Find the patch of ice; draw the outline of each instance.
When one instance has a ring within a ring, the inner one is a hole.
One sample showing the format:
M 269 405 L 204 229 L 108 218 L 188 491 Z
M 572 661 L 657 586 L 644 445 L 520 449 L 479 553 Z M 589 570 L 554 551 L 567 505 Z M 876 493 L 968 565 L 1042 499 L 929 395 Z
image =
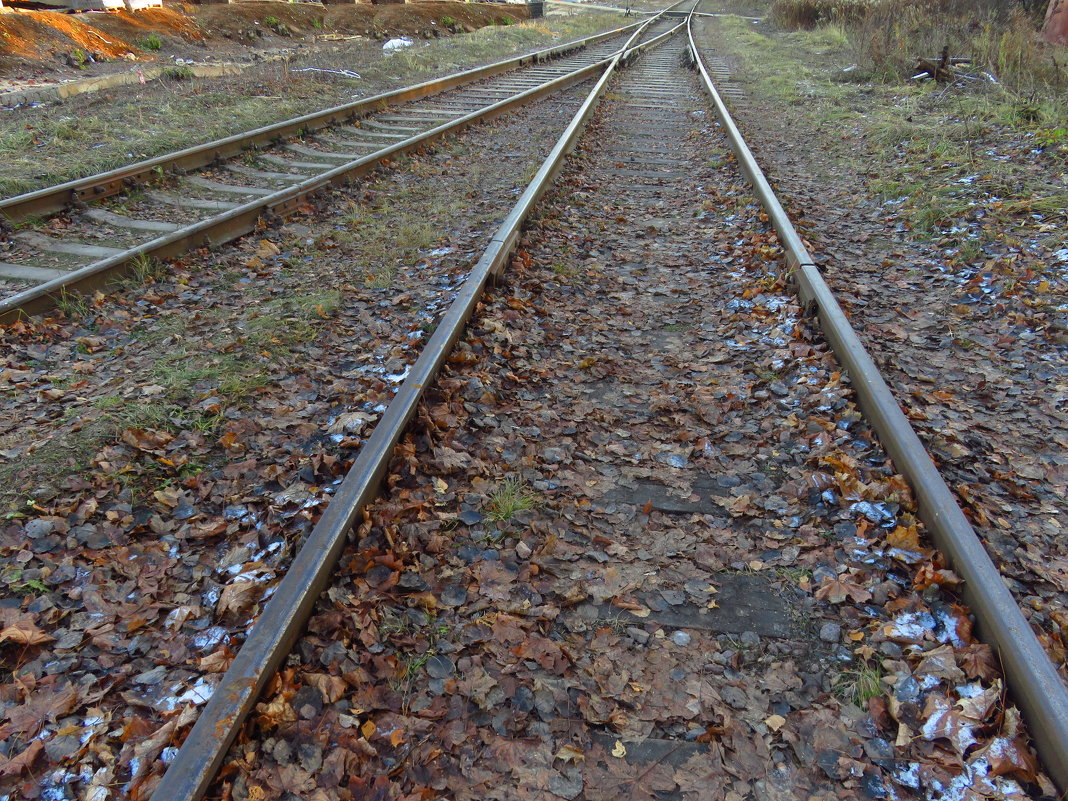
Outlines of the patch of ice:
M 226 629 L 220 626 L 212 626 L 197 634 L 192 637 L 191 641 L 194 647 L 200 650 L 214 649 L 226 634 Z
M 192 703 L 196 705 L 208 702 L 215 688 L 203 678 L 199 678 L 195 685 L 189 688 L 176 699 L 180 703 Z
M 926 690 L 932 689 L 938 686 L 940 682 L 939 678 L 930 674 L 925 674 L 920 678 L 919 682 L 921 689 Z
M 900 766 L 900 762 L 893 775 L 894 780 L 904 786 L 914 789 L 919 789 L 920 785 L 919 770 L 920 765 L 916 762 L 909 762 L 906 767 Z
M 985 691 L 981 684 L 976 682 L 962 685 L 957 688 L 956 687 L 958 695 L 962 698 L 973 698 L 980 695 Z
M 948 642 L 958 648 L 964 648 L 967 644 L 959 635 L 957 631 L 957 621 L 948 609 L 944 607 L 939 607 L 935 612 L 936 619 L 941 625 L 941 631 L 938 638 L 941 642 Z
M 908 612 L 899 616 L 887 626 L 889 636 L 907 639 L 921 640 L 933 627 L 933 619 L 929 614 L 917 612 Z

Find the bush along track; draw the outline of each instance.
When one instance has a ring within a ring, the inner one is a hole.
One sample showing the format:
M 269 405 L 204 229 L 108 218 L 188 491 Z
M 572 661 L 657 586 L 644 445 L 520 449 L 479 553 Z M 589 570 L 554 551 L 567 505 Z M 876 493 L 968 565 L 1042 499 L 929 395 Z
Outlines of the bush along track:
M 287 223 L 215 252 L 198 251 L 164 268 L 147 261 L 133 286 L 112 296 L 69 300 L 62 314 L 20 322 L 1 330 L 5 347 L 2 481 L 7 515 L 3 528 L 3 745 L 2 791 L 21 798 L 148 797 L 184 726 L 195 717 L 307 528 L 318 515 L 469 266 L 575 106 L 569 95 L 477 129 L 440 152 L 417 156 L 404 170 L 307 203 Z
M 749 798 L 984 797 L 1022 799 L 1055 793 L 1029 749 L 1017 711 L 1005 701 L 996 655 L 972 637 L 969 615 L 952 594 L 957 580 L 926 543 L 910 494 L 851 401 L 849 384 L 785 287 L 779 244 L 719 139 L 697 86 L 678 70 L 678 49 L 644 59 L 613 89 L 597 122 L 524 239 L 504 283 L 491 290 L 390 466 L 387 492 L 366 514 L 308 628 L 231 752 L 215 792 L 238 799 L 387 797 L 481 799 Z

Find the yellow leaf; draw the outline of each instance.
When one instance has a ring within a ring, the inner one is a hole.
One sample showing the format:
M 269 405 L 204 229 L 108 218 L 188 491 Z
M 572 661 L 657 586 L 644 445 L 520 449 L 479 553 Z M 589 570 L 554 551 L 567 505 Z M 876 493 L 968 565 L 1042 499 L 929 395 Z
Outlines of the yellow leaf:
M 638 608 L 640 609 L 629 610 L 632 615 L 639 618 L 645 618 L 649 616 L 652 610 L 644 607 Z
M 281 251 L 276 245 L 268 240 L 265 239 L 260 241 L 258 248 L 257 246 L 256 255 L 260 258 L 267 258 L 275 255 L 279 255 Z
M 434 477 L 434 483 L 435 490 L 440 494 L 445 494 L 448 490 L 448 484 L 443 480 L 439 477 Z
M 782 715 L 774 714 L 764 720 L 765 723 L 771 731 L 777 732 L 786 723 L 786 719 Z
M 361 735 L 368 740 L 376 733 L 376 726 L 374 722 L 368 719 L 360 728 Z
M 575 763 L 584 761 L 585 757 L 584 753 L 580 750 L 570 745 L 565 745 L 558 750 L 554 756 L 554 760 L 559 759 L 568 762 Z
M 617 740 L 614 747 L 612 751 L 612 756 L 618 758 L 622 758 L 626 756 L 627 750 L 621 741 Z
M 587 357 L 578 362 L 577 366 L 583 369 L 587 369 L 593 366 L 597 361 L 597 357 Z

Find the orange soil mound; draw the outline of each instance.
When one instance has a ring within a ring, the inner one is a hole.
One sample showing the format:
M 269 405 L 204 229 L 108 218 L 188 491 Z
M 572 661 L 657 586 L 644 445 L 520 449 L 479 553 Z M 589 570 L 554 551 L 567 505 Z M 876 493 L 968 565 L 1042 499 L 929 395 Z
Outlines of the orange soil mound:
M 55 52 L 79 49 L 88 53 L 97 53 L 108 59 L 120 58 L 133 50 L 130 44 L 118 38 L 102 33 L 73 15 L 48 11 L 27 11 L 0 15 L 0 36 L 3 40 L 3 46 L 0 50 L 4 55 L 14 55 L 31 58 L 42 57 Z
M 187 41 L 202 40 L 203 36 L 194 19 L 188 15 L 170 8 L 150 8 L 131 13 L 126 11 L 94 12 L 82 15 L 88 23 L 108 34 L 122 38 L 135 44 L 144 40 L 151 33 L 179 37 Z
M 520 5 L 450 2 L 417 2 L 404 4 L 374 5 L 367 3 L 330 4 L 324 7 L 310 4 L 295 4 L 280 2 L 245 2 L 226 5 L 209 4 L 190 8 L 204 32 L 210 38 L 222 37 L 240 40 L 261 34 L 271 34 L 282 26 L 293 36 L 333 33 L 370 36 L 417 35 L 431 36 L 435 26 L 441 34 L 445 32 L 440 21 L 442 17 L 450 17 L 462 26 L 471 30 L 498 22 L 506 18 L 512 21 L 528 18 L 527 7 Z M 267 18 L 272 20 L 272 26 L 266 23 Z

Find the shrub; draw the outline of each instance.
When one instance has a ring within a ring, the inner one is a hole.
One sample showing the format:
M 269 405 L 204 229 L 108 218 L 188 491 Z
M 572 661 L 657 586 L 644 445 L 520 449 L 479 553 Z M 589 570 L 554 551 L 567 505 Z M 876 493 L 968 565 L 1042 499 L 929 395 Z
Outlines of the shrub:
M 157 33 L 150 33 L 145 39 L 141 41 L 140 45 L 141 49 L 149 51 L 160 51 L 163 44 L 162 38 Z
M 781 27 L 792 29 L 834 24 L 844 27 L 855 50 L 857 59 L 872 77 L 895 81 L 914 73 L 917 57 L 936 58 L 947 45 L 951 55 L 972 58 L 976 69 L 989 72 L 1011 89 L 1027 91 L 1040 87 L 1062 87 L 1068 84 L 1068 70 L 1037 37 L 1036 32 L 1040 20 L 1035 11 L 1043 4 L 1035 0 L 1014 3 L 1007 0 L 775 0 L 771 10 L 772 19 Z
M 770 11 L 771 18 L 779 26 L 790 29 L 810 29 L 822 24 L 847 24 L 859 22 L 868 14 L 872 4 L 865 0 L 775 0 Z

